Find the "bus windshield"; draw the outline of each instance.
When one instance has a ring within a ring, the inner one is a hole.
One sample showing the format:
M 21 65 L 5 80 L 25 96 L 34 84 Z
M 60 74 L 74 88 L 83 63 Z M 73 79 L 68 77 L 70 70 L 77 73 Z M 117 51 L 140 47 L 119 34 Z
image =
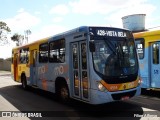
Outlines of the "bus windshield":
M 105 77 L 106 76 L 124 76 L 136 73 L 138 69 L 136 56 L 136 52 L 134 43 L 134 39 L 132 37 L 131 39 L 115 37 L 103 37 L 100 39 L 94 39 L 95 46 L 95 50 L 93 53 L 93 59 L 95 71 Z

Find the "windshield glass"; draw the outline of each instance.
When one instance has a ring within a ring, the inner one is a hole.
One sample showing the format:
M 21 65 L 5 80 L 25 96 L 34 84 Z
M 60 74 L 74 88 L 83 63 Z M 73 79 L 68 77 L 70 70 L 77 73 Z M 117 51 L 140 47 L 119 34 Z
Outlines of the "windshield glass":
M 97 72 L 102 75 L 105 76 L 119 76 L 128 75 L 136 73 L 137 69 L 138 69 L 135 48 L 133 39 L 129 39 L 116 37 L 108 37 L 110 38 L 105 37 L 101 39 L 96 39 L 94 40 L 95 44 L 95 52 L 93 52 L 93 57 L 94 67 L 96 71 Z

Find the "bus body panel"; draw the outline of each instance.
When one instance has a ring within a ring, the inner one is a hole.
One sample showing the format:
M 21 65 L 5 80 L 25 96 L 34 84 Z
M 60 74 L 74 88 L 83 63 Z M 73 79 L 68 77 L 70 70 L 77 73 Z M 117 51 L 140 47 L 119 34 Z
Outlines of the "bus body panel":
M 159 43 L 160 39 L 160 30 L 155 30 L 153 31 L 147 31 L 138 33 L 134 33 L 135 40 L 138 45 L 140 43 L 138 42 L 144 40 L 144 56 L 143 58 L 139 58 L 140 69 L 140 73 L 142 78 L 142 88 L 148 88 L 146 89 L 155 88 L 160 88 L 160 80 L 159 82 L 160 74 L 160 62 L 159 64 L 160 57 L 159 59 L 160 54 L 158 53 L 160 53 L 159 49 L 160 49 Z M 137 50 L 141 49 L 142 48 L 137 48 Z
M 15 48 L 12 56 L 13 58 L 12 69 L 12 73 L 17 82 L 21 82 L 22 76 L 25 75 L 27 81 L 27 85 L 36 87 L 43 90 L 48 91 L 55 93 L 56 91 L 56 84 L 63 79 L 66 83 L 68 87 L 69 91 L 69 96 L 74 99 L 76 99 L 92 104 L 98 104 L 127 99 L 132 97 L 140 95 L 139 74 L 139 70 L 136 78 L 131 82 L 126 82 L 115 84 L 106 83 L 95 71 L 93 64 L 93 53 L 91 53 L 89 48 L 90 36 L 92 34 L 103 34 L 101 33 L 93 33 L 97 31 L 90 32 L 90 30 L 97 28 L 95 27 L 87 27 L 83 26 L 85 27 L 80 27 L 51 37 L 34 42 L 30 44 Z M 112 38 L 112 36 L 118 36 L 122 38 L 124 37 L 122 33 L 116 34 L 109 31 L 108 35 Z M 102 86 L 105 88 L 105 91 L 98 90 L 98 86 L 101 81 L 104 81 Z M 127 31 L 127 30 L 122 29 L 108 28 L 109 30 L 110 30 Z M 59 62 L 61 54 L 62 55 L 65 54 L 64 61 Z M 111 88 L 116 85 L 121 87 L 114 89 L 114 91 L 111 91 Z M 99 29 L 107 29 L 107 28 L 103 27 L 96 27 Z M 22 63 L 20 62 L 25 59 L 26 63 Z M 128 69 L 125 67 L 124 71 Z M 125 87 L 129 85 L 131 87 Z M 120 79 L 124 78 L 117 78 Z M 17 66 L 16 64 L 17 61 Z

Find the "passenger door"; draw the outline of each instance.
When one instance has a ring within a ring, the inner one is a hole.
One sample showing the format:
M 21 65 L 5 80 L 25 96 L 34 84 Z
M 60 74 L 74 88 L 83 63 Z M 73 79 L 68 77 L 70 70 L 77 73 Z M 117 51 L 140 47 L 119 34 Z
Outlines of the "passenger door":
M 31 51 L 31 56 L 33 57 L 31 57 L 33 64 L 32 62 L 32 66 L 33 70 L 31 76 L 32 74 L 32 84 L 36 86 L 37 86 L 37 50 L 36 49 Z
M 156 88 L 160 88 L 160 42 L 153 42 L 155 43 L 150 43 L 151 45 L 151 52 L 150 50 L 151 55 L 150 53 L 151 57 L 150 56 L 151 60 L 150 59 L 151 62 L 150 67 L 151 65 L 150 69 L 151 68 L 150 76 L 151 80 L 151 87 Z
M 89 98 L 89 84 L 88 73 L 87 56 L 87 51 L 86 53 L 87 49 L 86 42 L 84 41 L 81 41 L 77 42 L 71 43 L 71 61 L 72 65 L 71 72 L 72 73 L 71 76 L 72 76 L 71 79 L 73 80 L 71 80 L 73 91 L 73 96 L 80 99 L 87 100 L 88 102 Z
M 13 63 L 14 61 L 13 65 L 14 63 L 14 80 L 17 81 L 18 79 L 18 57 L 19 59 L 17 52 L 15 55 L 14 53 L 14 58 Z

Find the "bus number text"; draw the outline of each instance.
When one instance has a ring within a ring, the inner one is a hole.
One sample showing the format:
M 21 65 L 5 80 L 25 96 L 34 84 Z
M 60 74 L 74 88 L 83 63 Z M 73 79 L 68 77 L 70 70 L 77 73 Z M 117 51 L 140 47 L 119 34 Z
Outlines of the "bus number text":
M 154 74 L 159 74 L 159 71 L 158 70 L 154 70 Z

